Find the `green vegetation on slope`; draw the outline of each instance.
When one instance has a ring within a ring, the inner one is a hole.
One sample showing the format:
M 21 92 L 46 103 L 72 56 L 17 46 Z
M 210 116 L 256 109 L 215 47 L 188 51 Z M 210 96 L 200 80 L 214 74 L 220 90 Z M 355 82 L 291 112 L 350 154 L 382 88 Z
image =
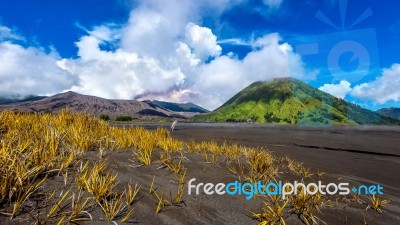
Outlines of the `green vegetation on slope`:
M 381 118 L 381 116 L 371 111 L 330 95 L 293 78 L 283 78 L 279 79 L 275 79 L 269 82 L 256 82 L 247 87 L 233 97 L 223 105 L 211 113 L 196 116 L 191 119 L 195 121 L 228 122 L 243 122 L 249 120 L 260 123 L 278 123 L 301 124 L 356 124 L 360 123 L 377 124 L 395 124 L 399 121 L 387 118 Z

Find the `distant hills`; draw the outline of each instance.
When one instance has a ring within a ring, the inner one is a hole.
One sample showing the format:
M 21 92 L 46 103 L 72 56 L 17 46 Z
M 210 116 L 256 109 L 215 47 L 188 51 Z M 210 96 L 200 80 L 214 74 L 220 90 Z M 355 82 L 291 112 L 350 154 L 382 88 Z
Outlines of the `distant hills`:
M 84 95 L 73 92 L 65 92 L 67 93 L 62 93 L 49 97 L 41 97 L 33 98 L 5 104 L 0 104 L 0 110 L 10 109 L 18 111 L 29 112 L 37 112 L 41 113 L 48 112 L 57 113 L 64 109 L 67 109 L 74 112 L 85 112 L 89 114 L 98 116 L 103 115 L 107 115 L 112 118 L 115 118 L 119 116 L 130 116 L 134 118 L 151 118 L 155 117 L 160 118 L 179 118 L 184 119 L 193 115 L 193 113 L 184 111 L 184 110 L 177 112 L 164 108 L 156 104 L 133 100 L 113 100 L 105 99 L 93 96 Z M 192 105 L 192 108 L 201 108 L 198 106 Z
M 383 108 L 377 111 L 377 113 L 378 113 L 383 116 L 389 117 L 395 119 L 400 120 L 400 108 L 395 108 L 391 107 L 393 108 Z
M 151 105 L 156 105 L 156 106 L 176 112 L 183 112 L 200 113 L 204 113 L 209 112 L 208 110 L 201 107 L 195 104 L 191 103 L 174 103 L 162 101 L 152 100 L 147 100 L 145 102 Z
M 229 122 L 239 122 L 252 121 L 262 123 L 277 123 L 300 124 L 329 124 L 333 125 L 358 124 L 399 124 L 398 120 L 382 116 L 377 113 L 348 102 L 321 91 L 294 78 L 281 78 L 266 82 L 255 82 L 238 93 L 213 112 L 192 117 L 192 121 Z
M 43 96 L 36 96 L 30 95 L 32 96 L 28 96 L 21 99 L 5 98 L 0 97 L 0 104 L 6 104 L 22 102 L 26 102 L 40 100 L 47 97 Z
M 265 82 L 255 82 L 242 90 L 217 109 L 211 112 L 193 103 L 173 103 L 160 101 L 112 100 L 70 92 L 62 93 L 50 97 L 34 96 L 20 100 L 0 99 L 0 110 L 10 109 L 19 111 L 43 113 L 48 112 L 57 113 L 64 109 L 76 112 L 84 112 L 95 116 L 106 115 L 113 119 L 120 116 L 127 116 L 146 119 L 157 118 L 175 118 L 198 122 L 247 122 L 270 123 L 299 124 L 310 125 L 314 124 L 323 125 L 383 124 L 400 124 L 400 109 L 393 108 L 385 109 L 374 112 L 330 95 L 294 78 L 280 78 Z

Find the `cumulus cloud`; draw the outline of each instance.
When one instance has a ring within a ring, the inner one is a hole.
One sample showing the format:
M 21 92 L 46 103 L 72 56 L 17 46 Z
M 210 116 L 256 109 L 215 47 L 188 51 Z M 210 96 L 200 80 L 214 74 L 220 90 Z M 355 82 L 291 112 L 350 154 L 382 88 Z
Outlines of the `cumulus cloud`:
M 138 54 L 125 51 L 122 48 L 115 51 L 105 51 L 100 49 L 100 45 L 102 41 L 93 36 L 84 36 L 75 44 L 79 47 L 78 55 L 81 57 L 77 59 L 63 59 L 62 67 L 65 71 L 78 77 L 77 84 L 70 89 L 76 92 L 110 98 L 132 99 L 139 95 L 148 92 L 161 92 L 169 90 L 173 86 L 178 86 L 183 82 L 184 76 L 179 68 L 170 69 L 163 66 L 157 58 L 139 56 Z
M 192 90 L 198 95 L 195 95 L 195 101 L 209 109 L 214 109 L 218 107 L 243 88 L 251 83 L 250 78 L 246 76 L 246 72 L 243 65 L 243 61 L 225 56 L 221 56 L 207 64 L 202 65 L 199 69 L 195 84 L 193 85 Z
M 121 43 L 121 48 L 125 50 L 125 51 L 134 52 L 142 56 L 158 57 L 161 55 L 167 61 L 176 48 L 176 42 L 180 35 L 182 37 L 186 25 L 192 21 L 196 21 L 200 19 L 200 3 L 196 1 L 184 1 L 176 0 L 162 1 L 162 3 L 158 0 L 147 0 L 145 1 L 140 1 L 140 5 L 132 10 L 127 24 L 122 28 Z M 213 5 L 219 6 L 221 4 L 221 0 L 216 0 Z
M 78 50 L 78 59 L 63 60 L 62 68 L 78 78 L 78 82 L 70 89 L 77 92 L 109 98 L 159 99 L 180 102 L 192 101 L 212 110 L 219 106 L 240 90 L 255 81 L 288 76 L 303 78 L 309 76 L 314 76 L 312 72 L 306 70 L 300 57 L 294 53 L 290 45 L 281 41 L 281 37 L 275 33 L 263 36 L 254 40 L 251 44 L 253 50 L 240 60 L 234 57 L 235 54 L 221 55 L 222 49 L 216 36 L 211 29 L 202 26 L 192 21 L 196 16 L 196 10 L 201 6 L 186 4 L 181 5 L 176 1 L 170 1 L 164 9 L 152 1 L 148 1 L 132 11 L 128 24 L 120 29 L 121 35 L 116 35 L 112 27 L 99 26 L 90 31 L 76 43 Z M 114 51 L 106 51 L 99 48 L 103 43 L 116 41 L 110 36 L 120 38 L 120 47 Z M 178 6 L 178 11 L 167 10 Z M 216 1 L 218 5 L 225 1 Z
M 217 15 L 235 4 L 241 4 L 242 0 L 228 0 L 184 1 L 172 0 L 161 4 L 155 0 L 142 1 L 131 13 L 126 25 L 103 24 L 86 30 L 87 34 L 75 43 L 78 48 L 77 58 L 63 59 L 59 58 L 56 53 L 46 53 L 39 49 L 22 47 L 9 43 L 7 44 L 20 50 L 6 51 L 9 55 L 1 54 L 5 59 L 0 61 L 0 74 L 11 74 L 19 77 L 13 80 L 10 75 L 0 83 L 8 79 L 8 89 L 3 89 L 5 93 L 13 93 L 12 89 L 16 92 L 34 94 L 52 93 L 64 90 L 70 90 L 85 94 L 107 98 L 130 99 L 158 99 L 177 102 L 195 102 L 209 109 L 215 109 L 243 88 L 255 81 L 288 76 L 307 79 L 315 76 L 316 71 L 308 71 L 302 61 L 300 56 L 294 53 L 292 47 L 287 43 L 283 43 L 279 34 L 273 33 L 255 39 L 249 44 L 252 49 L 244 58 L 240 59 L 233 53 L 223 55 L 217 37 L 210 28 L 201 25 L 202 12 L 206 9 L 214 10 Z M 105 50 L 101 47 L 108 44 L 113 45 L 113 50 Z M 11 58 L 25 59 L 12 63 Z M 3 73 L 8 66 L 14 68 Z M 8 56 L 12 53 L 20 55 Z M 24 70 L 20 73 L 17 69 Z M 2 46 L 7 42 L 1 42 Z
M 344 99 L 348 93 L 352 90 L 351 85 L 352 84 L 345 80 L 341 80 L 340 83 L 336 84 L 324 84 L 323 86 L 319 87 L 319 90 L 323 91 L 332 95 L 338 98 Z
M 17 43 L 25 43 L 26 39 L 22 36 L 18 34 L 15 30 L 0 24 L 0 97 L 13 98 L 23 98 L 29 95 L 45 95 L 54 94 L 69 88 L 75 83 L 75 77 L 68 73 L 66 73 L 58 66 L 61 59 L 55 50 L 47 51 L 43 48 L 39 47 L 26 47 Z
M 206 60 L 209 56 L 216 57 L 214 56 L 219 56 L 221 53 L 222 48 L 217 44 L 217 37 L 212 33 L 211 29 L 210 29 L 206 27 L 201 27 L 198 25 L 191 23 L 189 23 L 186 27 L 186 38 L 188 43 L 193 49 L 194 54 L 199 58 L 203 60 Z
M 252 42 L 253 49 L 243 60 L 246 72 L 246 76 L 248 76 L 254 80 L 265 80 L 278 77 L 287 77 L 289 76 L 299 78 L 309 78 L 315 76 L 315 71 L 307 71 L 304 66 L 300 56 L 294 53 L 292 47 L 287 43 L 281 43 L 281 37 L 276 33 L 272 33 L 259 38 Z
M 74 82 L 74 78 L 69 74 L 62 71 L 57 64 L 60 58 L 56 52 L 45 53 L 45 49 L 33 47 L 24 47 L 18 44 L 12 43 L 11 40 L 24 40 L 24 38 L 12 32 L 12 30 L 6 27 L 2 26 L 0 30 L 0 96 L 10 98 L 22 98 L 28 95 L 34 94 L 41 95 L 54 94 L 70 87 Z
M 394 64 L 389 68 L 383 69 L 382 75 L 378 77 L 373 81 L 361 84 L 354 87 L 351 93 L 354 96 L 361 99 L 369 99 L 381 104 L 385 103 L 391 100 L 396 101 L 400 101 L 400 64 Z
M 201 62 L 200 59 L 196 58 L 196 57 L 192 52 L 189 46 L 185 43 L 179 42 L 177 49 L 175 51 L 182 64 L 188 63 L 187 64 L 190 66 L 195 66 L 199 64 Z

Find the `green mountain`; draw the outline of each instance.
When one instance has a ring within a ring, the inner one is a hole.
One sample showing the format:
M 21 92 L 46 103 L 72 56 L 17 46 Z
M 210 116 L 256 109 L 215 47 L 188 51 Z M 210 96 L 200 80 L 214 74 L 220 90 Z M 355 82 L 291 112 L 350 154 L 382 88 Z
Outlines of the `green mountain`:
M 260 123 L 277 123 L 300 124 L 329 124 L 333 125 L 348 124 L 399 124 L 399 120 L 383 117 L 376 113 L 321 91 L 296 79 L 290 78 L 280 78 L 267 82 L 256 82 L 247 87 L 234 96 L 224 104 L 213 112 L 192 117 L 192 121 L 229 122 L 237 122 L 252 121 Z
M 154 105 L 176 112 L 183 112 L 200 113 L 204 113 L 209 112 L 208 110 L 201 107 L 195 104 L 191 103 L 175 103 L 162 101 L 154 100 L 152 101 L 145 101 L 146 103 Z
M 388 117 L 395 119 L 400 120 L 400 108 L 395 108 L 391 107 L 393 108 L 383 108 L 377 111 L 377 113 L 383 116 Z

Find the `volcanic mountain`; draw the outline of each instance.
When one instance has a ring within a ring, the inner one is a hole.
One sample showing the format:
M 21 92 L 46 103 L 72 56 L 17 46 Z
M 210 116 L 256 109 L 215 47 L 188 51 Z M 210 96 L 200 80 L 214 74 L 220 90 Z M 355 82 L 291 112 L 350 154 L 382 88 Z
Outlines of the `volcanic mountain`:
M 200 115 L 192 117 L 192 121 L 228 122 L 241 122 L 250 121 L 262 123 L 278 123 L 301 124 L 333 124 L 337 125 L 354 124 L 399 124 L 399 121 L 391 118 L 380 116 L 379 114 L 330 95 L 294 78 L 281 78 L 266 82 L 255 82 L 242 90 L 217 109 L 210 113 Z
M 31 101 L 17 102 L 0 105 L 0 110 L 11 109 L 11 110 L 27 112 L 40 112 L 38 113 L 49 112 L 56 113 L 66 109 L 73 112 L 84 112 L 89 114 L 98 116 L 103 114 L 113 118 L 120 116 L 129 116 L 138 118 L 155 117 L 167 117 L 184 118 L 186 117 L 185 113 L 179 113 L 161 107 L 155 104 L 150 104 L 146 102 L 131 100 L 113 100 L 105 99 L 93 96 L 83 95 L 73 92 L 65 92 L 53 96 Z

